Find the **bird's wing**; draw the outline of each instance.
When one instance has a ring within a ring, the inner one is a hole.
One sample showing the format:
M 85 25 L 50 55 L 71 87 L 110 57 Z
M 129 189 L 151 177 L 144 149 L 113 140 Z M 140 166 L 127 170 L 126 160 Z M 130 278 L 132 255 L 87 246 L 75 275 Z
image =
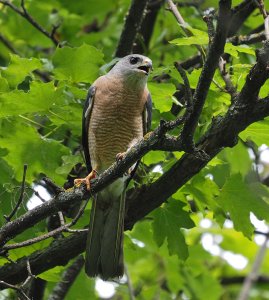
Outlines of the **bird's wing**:
M 147 101 L 146 101 L 143 113 L 143 133 L 144 135 L 148 132 L 150 131 L 152 119 L 152 100 L 151 95 L 152 94 L 148 93 Z
M 143 124 L 143 135 L 150 131 L 152 118 L 152 100 L 151 95 L 149 92 L 147 98 L 143 112 L 143 120 L 142 118 Z M 126 182 L 126 186 L 128 185 L 130 181 L 133 177 L 137 169 L 140 162 L 140 159 L 135 165 L 132 171 L 131 172 L 129 177 Z
M 82 143 L 85 159 L 88 172 L 92 171 L 91 161 L 90 159 L 88 135 L 89 125 L 92 110 L 94 102 L 94 98 L 96 90 L 96 87 L 92 85 L 89 89 L 84 107 L 83 111 L 82 122 Z

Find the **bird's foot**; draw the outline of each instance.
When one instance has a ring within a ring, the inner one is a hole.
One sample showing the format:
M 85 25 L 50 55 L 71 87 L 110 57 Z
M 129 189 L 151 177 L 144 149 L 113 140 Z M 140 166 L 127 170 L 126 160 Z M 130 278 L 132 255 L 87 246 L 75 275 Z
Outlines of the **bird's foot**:
M 83 183 L 85 183 L 88 191 L 89 189 L 90 191 L 90 181 L 98 176 L 98 172 L 96 170 L 92 170 L 85 178 L 78 178 L 74 180 L 74 184 L 75 186 L 79 186 Z
M 116 156 L 116 162 L 118 162 L 122 160 L 123 160 L 124 156 L 125 156 L 126 152 L 120 152 L 122 153 L 118 153 Z

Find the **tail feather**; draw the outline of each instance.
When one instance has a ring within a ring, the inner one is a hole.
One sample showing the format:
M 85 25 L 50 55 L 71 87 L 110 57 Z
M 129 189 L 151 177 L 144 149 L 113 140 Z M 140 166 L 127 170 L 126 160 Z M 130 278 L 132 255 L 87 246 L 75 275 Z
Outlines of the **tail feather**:
M 101 244 L 102 230 L 104 222 L 104 213 L 97 205 L 97 196 L 93 199 L 90 220 L 89 231 L 87 239 L 86 248 L 85 267 L 85 271 L 88 276 L 93 277 L 97 276 L 99 274 L 100 254 Z
M 93 277 L 99 275 L 102 279 L 106 280 L 108 279 L 122 276 L 124 272 L 123 255 L 123 234 L 124 226 L 125 204 L 125 192 L 115 194 L 111 193 L 111 185 L 108 190 L 103 191 L 93 200 L 88 237 L 87 238 L 86 253 L 85 270 L 88 276 Z
M 117 198 L 119 199 L 114 199 L 113 204 L 107 216 L 102 240 L 101 251 L 101 261 L 102 277 L 105 279 L 118 277 L 122 276 L 124 272 L 123 255 L 123 236 L 124 224 L 125 202 L 125 192 Z

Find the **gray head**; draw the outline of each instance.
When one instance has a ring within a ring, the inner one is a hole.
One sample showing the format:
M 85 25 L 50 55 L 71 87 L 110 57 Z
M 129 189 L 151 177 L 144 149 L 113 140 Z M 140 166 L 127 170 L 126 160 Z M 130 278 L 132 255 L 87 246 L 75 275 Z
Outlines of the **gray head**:
M 136 81 L 141 81 L 145 82 L 147 81 L 147 77 L 152 69 L 152 62 L 148 57 L 138 54 L 133 54 L 124 57 L 119 60 L 114 67 L 110 70 L 109 74 L 117 75 L 122 76 L 127 80 Z

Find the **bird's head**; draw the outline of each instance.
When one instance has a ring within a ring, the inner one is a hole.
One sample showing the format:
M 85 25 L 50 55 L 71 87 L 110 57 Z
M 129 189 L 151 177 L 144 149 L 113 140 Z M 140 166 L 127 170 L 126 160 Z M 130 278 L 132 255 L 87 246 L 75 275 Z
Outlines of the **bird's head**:
M 152 69 L 152 62 L 148 57 L 138 54 L 133 54 L 124 57 L 119 60 L 111 70 L 110 73 L 112 74 L 116 74 L 122 76 L 128 80 L 135 81 L 141 81 L 145 82 L 147 81 L 147 77 Z

